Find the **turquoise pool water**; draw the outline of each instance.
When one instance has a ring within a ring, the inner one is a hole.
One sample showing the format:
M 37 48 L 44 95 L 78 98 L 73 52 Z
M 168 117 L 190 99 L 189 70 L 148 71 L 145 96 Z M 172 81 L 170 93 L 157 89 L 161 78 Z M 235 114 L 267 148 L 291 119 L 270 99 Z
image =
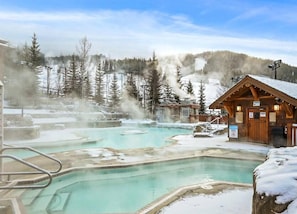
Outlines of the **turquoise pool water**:
M 252 172 L 256 166 L 261 163 L 257 161 L 252 161 L 212 158 L 205 157 L 190 159 L 173 161 L 121 168 L 105 169 L 101 169 L 89 171 L 80 171 L 57 177 L 49 187 L 34 195 L 34 190 L 27 191 L 22 198 L 28 213 L 33 214 L 53 213 L 74 214 L 79 214 L 84 213 L 88 214 L 113 213 L 134 213 L 146 205 L 160 197 L 182 186 L 191 185 L 213 180 L 218 180 L 245 183 L 252 183 Z
M 168 144 L 171 137 L 175 135 L 186 134 L 191 134 L 192 130 L 188 129 L 174 128 L 145 127 L 144 127 L 120 127 L 116 128 L 100 129 L 95 130 L 89 129 L 80 133 L 84 136 L 88 136 L 91 139 L 99 139 L 95 146 L 102 147 L 109 147 L 117 149 L 145 148 L 146 147 L 161 147 Z
M 167 145 L 172 142 L 170 139 L 173 136 L 183 134 L 191 134 L 192 130 L 188 129 L 178 128 L 169 128 L 147 127 L 141 127 L 133 126 L 129 127 L 101 128 L 83 129 L 79 129 L 72 131 L 80 136 L 86 137 L 95 142 L 83 144 L 73 143 L 70 141 L 66 143 L 61 141 L 61 144 L 54 143 L 53 145 L 49 143 L 46 144 L 41 142 L 35 144 L 37 145 L 32 147 L 42 152 L 49 154 L 49 153 L 53 153 L 66 151 L 79 149 L 96 148 L 100 147 L 101 148 L 128 149 L 134 148 L 161 147 Z M 22 158 L 31 157 L 37 154 L 28 151 L 14 152 L 8 152 Z M 37 146 L 39 144 L 42 146 Z

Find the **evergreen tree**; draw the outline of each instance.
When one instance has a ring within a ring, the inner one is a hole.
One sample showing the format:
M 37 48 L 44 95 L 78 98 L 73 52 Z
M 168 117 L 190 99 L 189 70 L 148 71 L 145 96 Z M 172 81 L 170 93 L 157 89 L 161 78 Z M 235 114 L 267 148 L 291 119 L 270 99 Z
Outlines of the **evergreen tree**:
M 158 72 L 156 68 L 157 66 L 157 61 L 154 53 L 153 58 L 153 59 L 151 63 L 152 70 L 150 71 L 148 79 L 149 90 L 148 105 L 149 111 L 154 115 L 155 113 L 156 107 L 159 103 L 160 105 L 161 91 L 161 85 L 162 87 L 161 80 L 161 76 L 159 72 Z
M 65 75 L 65 83 L 64 92 L 66 96 L 69 95 L 70 95 L 73 97 L 80 97 L 81 95 L 81 78 L 80 73 L 78 70 L 77 61 L 77 57 L 73 54 L 72 54 L 70 62 L 70 65 L 68 70 L 66 70 Z
M 101 105 L 104 104 L 104 98 L 103 94 L 104 90 L 104 85 L 103 80 L 104 72 L 103 72 L 101 67 L 101 63 L 99 63 L 97 67 L 95 78 L 95 101 L 99 104 Z
M 176 103 L 180 103 L 180 96 L 175 93 L 174 94 L 174 99 Z
M 136 85 L 134 77 L 132 73 L 129 73 L 127 76 L 126 86 L 126 90 L 129 96 L 129 97 L 133 98 L 138 101 L 139 97 L 139 92 L 137 88 L 137 85 Z
M 65 68 L 64 66 L 59 66 L 57 72 L 57 78 L 56 80 L 57 86 L 56 90 L 57 88 L 57 97 L 60 97 L 61 95 L 62 90 L 63 86 L 63 82 L 64 82 L 63 78 L 65 75 L 64 76 Z
M 194 95 L 194 92 L 192 83 L 189 79 L 187 86 L 186 85 L 187 92 L 188 94 L 193 95 Z
M 23 46 L 21 51 L 19 51 L 17 50 L 18 53 L 17 54 L 19 59 L 21 60 L 22 64 L 24 64 L 28 65 L 31 59 L 30 58 L 30 49 L 27 43 L 26 42 L 24 46 Z
M 205 114 L 206 110 L 206 102 L 205 91 L 205 87 L 201 79 L 200 83 L 199 92 L 199 114 Z
M 176 81 L 179 88 L 181 89 L 183 85 L 182 86 L 181 77 L 181 68 L 182 67 L 178 66 L 175 68 L 177 69 L 176 72 Z
M 183 88 L 182 87 L 181 76 L 181 67 L 177 65 L 176 70 L 176 82 L 179 89 Z M 174 93 L 174 98 L 176 103 L 180 103 L 180 96 L 178 94 Z
M 28 62 L 30 66 L 32 66 L 33 69 L 35 69 L 42 64 L 43 64 L 44 60 L 44 58 L 41 53 L 40 50 L 40 46 L 37 40 L 37 37 L 35 33 L 34 32 L 32 39 L 32 43 L 30 48 L 29 49 L 29 62 Z
M 30 76 L 30 83 L 27 82 L 26 86 L 27 87 L 23 90 L 26 91 L 25 99 L 33 101 L 34 103 L 37 101 L 39 89 L 39 75 L 41 71 L 41 67 L 40 66 L 44 64 L 44 57 L 42 53 L 40 51 L 40 46 L 39 46 L 36 34 L 34 32 L 32 39 L 31 46 L 29 47 L 26 45 L 24 46 L 22 56 L 21 63 L 23 68 L 22 70 L 27 69 L 25 70 L 30 71 L 31 75 Z
M 165 103 L 170 103 L 175 101 L 175 97 L 171 87 L 170 87 L 168 83 L 167 82 L 164 86 L 163 95 L 163 97 L 162 97 Z
M 82 63 L 81 59 L 78 66 L 79 70 L 78 68 L 78 74 L 76 75 L 77 81 L 77 83 L 78 87 L 76 88 L 80 99 L 84 99 L 85 97 L 85 90 L 86 84 L 85 86 L 86 71 L 85 66 L 83 61 Z
M 109 98 L 109 107 L 113 108 L 111 109 L 115 109 L 119 106 L 120 100 L 120 95 L 119 97 L 120 92 L 119 91 L 119 87 L 118 85 L 116 73 L 114 73 L 113 76 L 113 78 L 111 83 L 109 93 L 110 91 Z

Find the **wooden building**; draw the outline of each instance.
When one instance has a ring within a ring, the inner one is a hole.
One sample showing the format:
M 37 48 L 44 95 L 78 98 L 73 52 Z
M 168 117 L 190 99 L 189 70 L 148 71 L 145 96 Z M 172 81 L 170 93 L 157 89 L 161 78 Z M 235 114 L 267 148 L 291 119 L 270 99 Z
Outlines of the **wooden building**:
M 164 103 L 157 106 L 156 110 L 157 120 L 160 122 L 172 122 L 178 121 L 187 123 L 191 123 L 198 122 L 199 120 L 199 104 L 189 100 L 185 100 L 180 103 Z
M 228 136 L 230 141 L 235 140 L 256 142 L 273 145 L 277 147 L 282 146 L 297 146 L 297 84 L 255 75 L 247 75 L 209 106 L 210 109 L 225 109 L 228 114 Z

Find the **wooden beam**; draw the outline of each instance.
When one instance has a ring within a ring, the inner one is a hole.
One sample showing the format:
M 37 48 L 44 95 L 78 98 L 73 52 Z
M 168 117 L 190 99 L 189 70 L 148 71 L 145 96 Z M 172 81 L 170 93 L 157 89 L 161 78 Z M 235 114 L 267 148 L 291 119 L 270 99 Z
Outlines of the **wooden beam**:
M 284 110 L 285 110 L 286 114 L 286 118 L 293 118 L 293 106 L 289 105 L 285 102 L 284 101 L 281 105 Z
M 256 90 L 253 86 L 250 86 L 249 88 L 253 96 L 254 100 L 259 100 L 259 96 L 257 91 Z
M 229 116 L 229 117 L 233 118 L 234 116 L 234 109 L 233 105 L 225 105 L 224 103 L 224 107 L 227 112 L 228 112 Z

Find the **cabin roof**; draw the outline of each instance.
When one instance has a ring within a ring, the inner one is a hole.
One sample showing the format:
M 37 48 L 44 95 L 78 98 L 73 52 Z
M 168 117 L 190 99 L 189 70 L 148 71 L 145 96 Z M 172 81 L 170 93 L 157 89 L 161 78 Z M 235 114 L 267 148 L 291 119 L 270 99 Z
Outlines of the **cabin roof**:
M 242 88 L 247 88 L 251 86 L 258 88 L 266 93 L 271 95 L 284 101 L 292 105 L 297 106 L 297 84 L 284 81 L 280 80 L 272 79 L 268 77 L 253 75 L 246 75 L 245 77 L 232 87 L 220 97 L 212 103 L 209 107 L 211 109 L 218 109 L 223 108 L 223 104 L 222 103 L 232 96 L 237 95 L 235 94 L 240 94 L 240 91 L 242 91 Z
M 274 89 L 284 93 L 293 98 L 297 99 L 297 84 L 289 82 L 273 79 L 267 77 L 261 76 L 251 75 L 247 75 L 254 79 L 259 81 Z

